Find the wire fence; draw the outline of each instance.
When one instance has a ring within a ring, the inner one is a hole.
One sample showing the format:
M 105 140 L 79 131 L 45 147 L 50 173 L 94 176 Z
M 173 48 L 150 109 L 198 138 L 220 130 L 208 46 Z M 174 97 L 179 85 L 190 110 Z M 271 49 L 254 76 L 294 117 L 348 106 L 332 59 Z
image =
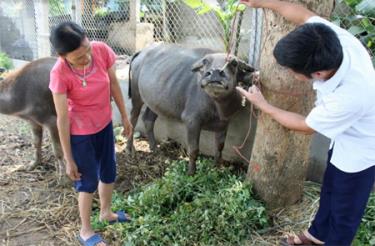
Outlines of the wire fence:
M 12 58 L 24 60 L 31 60 L 37 58 L 37 28 L 35 16 L 34 0 L 10 0 L 8 1 L 0 1 L 0 51 L 5 53 Z
M 212 48 L 216 50 L 224 50 L 223 35 L 223 28 L 214 13 L 208 13 L 204 15 L 199 15 L 182 1 L 160 0 L 140 0 L 137 7 L 137 1 L 121 0 L 95 1 L 90 0 L 64 2 L 63 0 L 49 0 L 49 24 L 50 28 L 57 24 L 67 20 L 73 20 L 79 23 L 87 32 L 89 38 L 93 40 L 98 40 L 106 42 L 114 49 L 117 54 L 125 54 L 130 55 L 153 42 L 164 42 L 177 43 L 183 46 L 190 47 L 203 47 Z M 248 11 L 243 15 L 242 24 L 239 30 L 242 38 L 238 48 L 238 55 L 244 58 L 248 57 L 251 34 L 251 11 Z M 75 10 L 76 14 L 71 11 Z
M 225 51 L 224 32 L 222 24 L 215 13 L 211 12 L 201 15 L 185 4 L 183 0 L 10 0 L 8 1 L 0 1 L 0 20 L 2 24 L 0 28 L 0 50 L 13 58 L 25 60 L 32 60 L 48 55 L 55 54 L 49 43 L 48 36 L 51 28 L 64 21 L 74 21 L 81 25 L 87 32 L 88 36 L 91 40 L 97 40 L 106 42 L 113 48 L 118 55 L 131 55 L 153 42 L 162 42 L 177 43 L 186 47 L 206 47 L 221 51 Z M 372 16 L 359 15 L 356 6 L 350 4 L 353 0 L 337 0 L 335 9 L 332 16 L 332 21 L 347 29 L 360 39 L 368 49 L 375 62 L 375 20 Z M 240 17 L 236 27 L 237 36 L 240 40 L 236 49 L 236 54 L 243 59 L 252 61 L 253 65 L 259 60 L 259 49 L 261 37 L 262 23 L 261 11 L 255 11 L 248 8 Z M 225 4 L 225 0 L 219 0 L 219 4 Z
M 0 41 L 0 49 L 14 59 L 32 60 L 46 55 L 55 54 L 49 43 L 48 38 L 49 31 L 56 25 L 65 21 L 74 21 L 81 25 L 86 31 L 88 36 L 91 40 L 97 40 L 106 42 L 113 48 L 118 55 L 131 55 L 153 42 L 162 42 L 177 43 L 186 47 L 201 47 L 212 48 L 219 51 L 224 51 L 225 47 L 223 39 L 223 27 L 215 14 L 211 12 L 203 15 L 198 14 L 181 0 L 52 0 L 11 0 L 0 2 L 0 15 L 3 33 L 10 33 L 6 36 L 1 34 Z M 256 39 L 258 34 L 254 32 L 252 22 L 254 18 L 251 10 L 246 10 L 241 17 L 241 22 L 238 28 L 238 35 L 240 41 L 236 50 L 237 55 L 244 59 L 248 58 L 251 41 Z

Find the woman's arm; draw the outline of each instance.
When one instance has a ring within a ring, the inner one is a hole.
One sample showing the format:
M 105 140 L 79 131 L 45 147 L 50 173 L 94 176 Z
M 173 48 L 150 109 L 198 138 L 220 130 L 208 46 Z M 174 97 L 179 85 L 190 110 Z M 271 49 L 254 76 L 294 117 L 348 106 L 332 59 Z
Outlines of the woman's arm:
M 81 175 L 78 171 L 78 169 L 72 155 L 70 139 L 70 123 L 68 115 L 68 107 L 67 98 L 66 94 L 57 94 L 53 93 L 53 97 L 54 103 L 56 109 L 57 117 L 57 124 L 60 140 L 64 155 L 64 158 L 66 162 L 66 172 L 69 177 L 74 181 L 79 180 Z
M 127 114 L 123 97 L 119 83 L 117 78 L 115 69 L 115 65 L 113 65 L 108 71 L 109 76 L 110 80 L 110 87 L 111 95 L 113 98 L 118 108 L 121 115 L 123 125 L 124 129 L 124 134 L 128 137 L 130 137 L 132 133 L 133 129 L 132 125 L 129 121 Z

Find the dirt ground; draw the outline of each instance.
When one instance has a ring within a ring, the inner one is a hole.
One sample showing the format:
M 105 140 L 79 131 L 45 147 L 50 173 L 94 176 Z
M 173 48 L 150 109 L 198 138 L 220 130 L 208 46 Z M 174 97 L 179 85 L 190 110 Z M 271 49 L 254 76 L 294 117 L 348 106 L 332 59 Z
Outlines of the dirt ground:
M 79 245 L 76 238 L 79 227 L 76 194 L 72 187 L 59 187 L 56 182 L 55 160 L 49 141 L 47 132 L 45 132 L 43 144 L 43 157 L 42 164 L 33 171 L 21 170 L 33 160 L 34 150 L 32 143 L 32 135 L 27 122 L 14 117 L 0 115 L 0 245 L 18 246 L 25 245 Z M 151 153 L 145 140 L 139 139 L 134 142 L 138 153 L 133 159 L 124 152 L 125 144 L 120 142 L 116 145 L 118 165 L 118 176 L 115 189 L 120 192 L 130 191 L 134 186 L 149 182 L 163 174 L 169 160 L 175 160 L 186 156 L 184 150 L 174 143 L 170 142 L 162 143 L 155 153 Z M 316 184 L 306 183 L 305 193 L 302 202 L 289 208 L 276 211 L 272 211 L 273 224 L 271 228 L 253 235 L 253 240 L 244 244 L 248 245 L 278 245 L 278 241 L 283 234 L 292 231 L 298 231 L 307 226 L 318 205 L 318 198 L 319 188 Z
M 78 245 L 75 237 L 79 227 L 76 194 L 71 187 L 59 187 L 56 182 L 55 159 L 49 141 L 47 131 L 44 135 L 43 148 L 43 157 L 42 164 L 33 171 L 21 170 L 33 160 L 34 150 L 32 143 L 32 135 L 27 122 L 14 117 L 0 115 L 0 245 L 18 246 L 25 245 Z M 178 159 L 182 150 L 174 143 L 163 143 L 154 154 L 150 152 L 146 140 L 136 140 L 135 145 L 138 154 L 133 158 L 129 158 L 123 149 L 125 145 L 121 143 L 116 145 L 118 168 L 118 176 L 115 189 L 120 192 L 125 192 L 140 184 L 149 182 L 163 174 L 167 164 L 167 160 Z

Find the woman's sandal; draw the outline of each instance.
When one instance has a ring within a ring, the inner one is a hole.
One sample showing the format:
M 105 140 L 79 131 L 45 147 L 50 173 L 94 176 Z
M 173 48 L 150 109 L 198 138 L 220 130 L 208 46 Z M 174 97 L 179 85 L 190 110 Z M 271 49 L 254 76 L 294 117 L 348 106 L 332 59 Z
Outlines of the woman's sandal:
M 287 238 L 282 239 L 280 245 L 283 246 L 299 245 L 302 246 L 318 245 L 320 245 L 315 243 L 308 238 L 306 236 L 304 233 L 302 233 L 296 236 L 289 236 L 288 234 Z M 295 243 L 295 238 L 298 238 L 301 243 Z

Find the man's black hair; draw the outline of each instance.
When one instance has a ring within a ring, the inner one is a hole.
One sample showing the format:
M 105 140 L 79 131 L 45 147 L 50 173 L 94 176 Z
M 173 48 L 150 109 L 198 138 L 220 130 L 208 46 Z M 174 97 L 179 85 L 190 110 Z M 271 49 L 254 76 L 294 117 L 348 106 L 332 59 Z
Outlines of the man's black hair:
M 283 66 L 291 69 L 295 72 L 302 74 L 310 78 L 312 73 L 324 70 L 335 70 L 339 68 L 343 59 L 343 51 L 339 40 L 335 32 L 327 25 L 320 23 L 307 23 L 297 28 L 281 39 L 275 46 L 273 53 L 278 63 Z
M 61 23 L 52 29 L 50 37 L 50 41 L 52 45 L 56 51 L 59 55 L 64 55 L 80 47 L 83 40 L 86 36 L 86 34 L 82 27 L 75 23 L 70 21 Z

